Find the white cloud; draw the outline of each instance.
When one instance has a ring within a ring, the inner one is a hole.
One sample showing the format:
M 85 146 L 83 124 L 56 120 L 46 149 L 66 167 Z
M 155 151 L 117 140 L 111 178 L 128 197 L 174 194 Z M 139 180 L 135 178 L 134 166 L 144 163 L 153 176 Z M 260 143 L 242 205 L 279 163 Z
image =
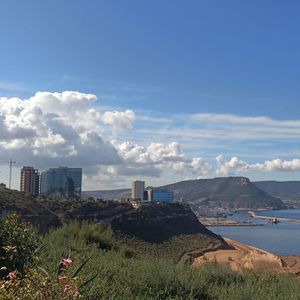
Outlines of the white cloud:
M 126 142 L 119 144 L 114 143 L 119 152 L 121 157 L 123 157 L 125 163 L 123 167 L 123 173 L 125 176 L 126 170 L 126 164 L 127 166 L 128 174 L 138 173 L 140 169 L 140 174 L 152 176 L 157 176 L 164 171 L 172 171 L 180 174 L 191 173 L 199 177 L 207 177 L 210 175 L 211 167 L 203 158 L 199 157 L 188 158 L 182 150 L 178 142 L 167 143 L 152 143 L 146 148 L 130 142 Z
M 135 115 L 133 111 L 131 110 L 127 110 L 123 112 L 117 111 L 109 112 L 105 112 L 103 116 L 103 123 L 109 125 L 111 125 L 114 129 L 119 130 L 127 130 L 132 129 L 132 122 L 134 121 Z
M 226 161 L 223 155 L 219 155 L 221 156 L 216 157 L 217 164 L 216 173 L 217 176 L 223 176 L 234 175 L 238 174 L 242 172 L 253 171 L 300 171 L 300 159 L 285 160 L 277 159 L 269 160 L 262 163 L 258 163 L 250 164 L 242 160 L 237 157 L 233 157 Z
M 134 178 L 149 178 L 158 183 L 172 182 L 174 179 L 201 178 L 232 175 L 250 171 L 300 171 L 300 159 L 283 160 L 277 159 L 254 163 L 248 163 L 234 155 L 228 161 L 221 155 L 216 158 L 216 168 L 213 168 L 213 163 L 200 156 L 204 145 L 211 148 L 205 156 L 215 157 L 219 153 L 226 153 L 222 147 L 228 146 L 233 154 L 235 150 L 230 146 L 231 142 L 273 141 L 290 139 L 294 142 L 299 142 L 300 120 L 279 121 L 264 117 L 243 117 L 231 115 L 205 114 L 198 114 L 187 116 L 177 115 L 157 118 L 130 110 L 117 110 L 93 104 L 97 101 L 96 95 L 69 91 L 59 93 L 39 92 L 28 99 L 1 97 L 0 102 L 0 161 L 6 161 L 11 158 L 17 161 L 18 165 L 32 165 L 42 170 L 49 167 L 62 165 L 83 167 L 84 175 L 88 182 L 87 186 L 97 188 L 103 187 L 102 183 L 111 186 L 121 184 L 126 186 Z M 187 153 L 186 149 L 193 151 L 193 155 Z
M 0 98 L 0 157 L 5 159 L 13 154 L 18 157 L 18 164 L 29 163 L 37 166 L 44 167 L 60 164 L 81 165 L 85 166 L 103 164 L 113 164 L 120 163 L 123 159 L 118 155 L 117 151 L 109 141 L 104 139 L 102 135 L 104 124 L 103 114 L 90 106 L 96 99 L 95 95 L 69 91 L 59 93 L 39 92 L 29 99 L 9 98 Z M 122 112 L 113 112 L 118 115 L 114 119 L 123 118 Z M 107 125 L 105 131 L 109 132 Z M 109 126 L 111 131 L 113 130 L 112 126 Z M 127 125 L 129 128 L 129 121 L 128 119 Z
M 69 91 L 60 93 L 40 92 L 28 99 L 0 97 L 0 160 L 6 160 L 12 158 L 17 161 L 18 165 L 32 165 L 42 170 L 52 166 L 64 165 L 73 166 L 82 166 L 86 177 L 92 181 L 100 178 L 111 179 L 118 183 L 136 177 L 158 178 L 162 173 L 175 174 L 191 174 L 198 177 L 209 176 L 212 167 L 200 157 L 189 158 L 182 150 L 178 142 L 162 143 L 153 142 L 145 146 L 139 145 L 129 141 L 130 135 L 126 136 L 126 131 L 132 129 L 136 114 L 131 110 L 120 111 L 104 109 L 100 106 L 92 104 L 97 100 L 95 95 Z M 125 142 L 119 142 L 118 132 L 125 134 Z

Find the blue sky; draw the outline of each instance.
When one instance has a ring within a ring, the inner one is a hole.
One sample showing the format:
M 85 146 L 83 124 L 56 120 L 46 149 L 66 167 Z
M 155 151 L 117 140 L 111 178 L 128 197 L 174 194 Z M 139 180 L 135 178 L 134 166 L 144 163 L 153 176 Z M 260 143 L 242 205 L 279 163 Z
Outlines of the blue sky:
M 118 140 L 119 144 L 126 141 L 146 147 L 151 143 L 165 143 L 178 142 L 186 157 L 201 157 L 215 168 L 215 157 L 223 154 L 228 161 L 235 156 L 251 165 L 277 159 L 289 162 L 299 157 L 299 139 L 297 135 L 300 120 L 299 99 L 300 57 L 299 44 L 300 36 L 299 1 L 149 1 L 140 0 L 116 1 L 13 1 L 1 2 L 0 11 L 0 96 L 10 98 L 17 97 L 23 100 L 33 96 L 38 91 L 56 92 L 75 91 L 96 95 L 98 100 L 90 105 L 101 111 L 134 111 L 135 117 L 128 131 L 105 133 L 100 133 L 106 141 Z M 239 165 L 240 171 L 233 167 L 230 171 L 256 179 L 300 179 L 299 169 L 295 167 L 260 170 L 252 166 Z M 171 173 L 166 181 L 195 177 L 199 174 Z M 87 188 L 96 188 L 97 177 L 87 174 Z M 248 117 L 266 117 L 265 121 L 243 119 Z M 127 185 L 127 181 L 120 180 L 118 186 Z M 2 176 L 6 176 L 6 168 L 2 166 Z M 195 114 L 200 114 L 200 121 L 195 121 Z M 166 175 L 163 170 L 159 177 Z M 142 121 L 141 116 L 148 117 Z M 3 159 L 9 154 L 5 152 Z

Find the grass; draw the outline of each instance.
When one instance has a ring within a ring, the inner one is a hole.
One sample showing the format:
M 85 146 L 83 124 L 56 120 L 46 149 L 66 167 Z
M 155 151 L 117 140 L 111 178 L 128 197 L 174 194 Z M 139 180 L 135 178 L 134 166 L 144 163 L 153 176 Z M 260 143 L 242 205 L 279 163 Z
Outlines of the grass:
M 292 278 L 264 273 L 249 272 L 242 275 L 214 265 L 197 268 L 193 268 L 187 265 L 174 263 L 174 261 L 165 258 L 165 251 L 158 251 L 153 254 L 146 244 L 140 248 L 135 247 L 127 241 L 122 241 L 114 236 L 110 228 L 97 225 L 81 224 L 76 222 L 51 232 L 44 237 L 44 242 L 47 246 L 40 259 L 39 264 L 47 270 L 55 270 L 62 253 L 70 254 L 74 261 L 74 270 L 87 257 L 91 256 L 90 260 L 82 271 L 81 277 L 84 281 L 97 273 L 99 274 L 83 291 L 84 299 L 221 299 L 268 299 L 273 300 L 292 299 L 299 299 L 300 291 L 300 283 Z M 177 243 L 182 243 L 177 241 L 169 241 L 169 250 Z

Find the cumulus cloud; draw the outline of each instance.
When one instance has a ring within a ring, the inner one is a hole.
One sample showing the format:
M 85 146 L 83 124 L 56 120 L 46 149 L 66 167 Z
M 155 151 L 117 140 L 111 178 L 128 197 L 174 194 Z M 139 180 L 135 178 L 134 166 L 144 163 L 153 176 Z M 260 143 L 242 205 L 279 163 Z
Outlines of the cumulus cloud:
M 126 172 L 126 165 L 128 165 L 128 173 L 136 172 L 140 169 L 142 174 L 146 169 L 153 176 L 157 176 L 165 170 L 171 170 L 178 174 L 191 173 L 199 177 L 208 177 L 212 167 L 201 157 L 188 158 L 182 150 L 178 142 L 167 143 L 151 143 L 147 148 L 130 142 L 125 142 L 120 144 L 114 144 L 123 158 L 125 163 L 123 167 L 123 172 Z
M 59 92 L 39 92 L 27 99 L 1 97 L 0 102 L 0 160 L 6 161 L 12 157 L 20 165 L 32 165 L 42 170 L 49 167 L 62 165 L 73 166 L 82 166 L 86 177 L 90 180 L 97 180 L 97 178 L 119 182 L 130 177 L 159 177 L 164 172 L 170 172 L 174 174 L 192 174 L 198 177 L 208 177 L 212 167 L 201 157 L 188 158 L 182 150 L 178 142 L 164 143 L 151 143 L 146 146 L 139 145 L 129 141 L 119 142 L 117 133 L 132 130 L 135 119 L 135 113 L 131 110 L 120 111 L 103 109 L 100 105 L 92 105 L 97 100 L 96 95 L 70 91 Z
M 6 159 L 8 157 L 16 156 L 20 164 L 31 164 L 41 167 L 48 167 L 52 165 L 66 164 L 73 165 L 82 165 L 86 166 L 102 164 L 106 165 L 120 163 L 122 160 L 114 146 L 106 139 L 102 136 L 103 128 L 107 123 L 104 115 L 110 111 L 103 113 L 90 106 L 96 99 L 95 95 L 69 91 L 59 93 L 39 92 L 29 99 L 9 98 L 0 97 L 0 158 Z M 116 124 L 119 117 L 121 124 L 127 113 L 114 111 Z M 130 122 L 134 120 L 134 115 L 130 119 L 126 116 L 127 128 L 130 128 Z
M 217 166 L 216 171 L 216 176 L 222 176 L 235 175 L 242 172 L 251 171 L 300 171 L 300 159 L 284 160 L 278 159 L 268 160 L 262 163 L 258 163 L 250 164 L 242 160 L 237 157 L 233 157 L 229 160 L 225 160 L 224 155 L 219 155 L 221 156 L 216 157 Z
M 127 185 L 132 178 L 151 178 L 160 184 L 160 177 L 164 176 L 169 182 L 175 178 L 205 178 L 215 176 L 226 176 L 248 171 L 300 171 L 300 159 L 285 160 L 275 159 L 251 164 L 234 156 L 227 161 L 222 155 L 216 158 L 216 168 L 214 173 L 213 165 L 200 156 L 189 157 L 182 149 L 182 144 L 195 151 L 195 139 L 202 142 L 197 145 L 202 145 L 205 140 L 221 140 L 225 138 L 239 139 L 248 138 L 255 135 L 259 139 L 265 136 L 299 136 L 300 121 L 278 121 L 263 117 L 243 117 L 228 115 L 200 114 L 187 117 L 188 126 L 184 126 L 184 132 L 179 126 L 183 126 L 183 119 L 173 124 L 170 118 L 164 119 L 150 119 L 146 116 L 136 116 L 133 110 L 127 110 L 121 111 L 108 109 L 94 104 L 97 99 L 96 95 L 70 91 L 59 92 L 39 92 L 27 99 L 1 97 L 0 102 L 0 161 L 6 161 L 11 158 L 17 161 L 18 165 L 33 165 L 41 170 L 51 167 L 62 165 L 83 167 L 84 175 L 89 187 L 101 188 L 103 182 L 111 187 L 118 184 Z M 191 123 L 198 126 L 192 128 Z M 146 129 L 145 121 L 149 123 Z M 132 130 L 137 121 L 138 125 Z
M 127 110 L 123 112 L 117 111 L 109 112 L 105 112 L 103 116 L 103 123 L 109 125 L 111 125 L 114 129 L 119 130 L 127 130 L 132 129 L 132 123 L 135 117 L 135 113 L 131 110 Z

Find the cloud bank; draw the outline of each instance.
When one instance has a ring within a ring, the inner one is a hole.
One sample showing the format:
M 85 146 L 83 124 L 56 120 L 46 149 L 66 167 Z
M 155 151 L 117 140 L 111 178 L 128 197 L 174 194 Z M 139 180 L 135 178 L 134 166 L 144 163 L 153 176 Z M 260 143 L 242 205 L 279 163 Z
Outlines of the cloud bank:
M 300 160 L 295 158 L 283 160 L 278 158 L 261 162 L 249 163 L 236 156 L 226 160 L 223 155 L 218 155 L 215 161 L 203 158 L 196 149 L 209 141 L 210 145 L 226 145 L 226 141 L 246 141 L 275 139 L 299 139 L 300 120 L 279 121 L 264 117 L 243 117 L 231 115 L 203 114 L 165 116 L 154 117 L 146 113 L 137 113 L 129 109 L 124 110 L 108 109 L 98 103 L 96 95 L 70 91 L 62 92 L 39 92 L 27 99 L 1 97 L 0 102 L 0 161 L 7 161 L 10 157 L 17 161 L 18 166 L 31 165 L 43 170 L 50 167 L 61 166 L 81 166 L 84 172 L 85 188 L 92 189 L 107 187 L 126 186 L 133 178 L 156 179 L 158 183 L 165 183 L 159 179 L 163 177 L 171 182 L 175 179 L 207 178 L 217 176 L 239 175 L 251 171 L 300 171 Z M 213 155 L 217 150 L 211 148 L 206 154 Z
M 300 171 L 300 159 L 285 160 L 277 159 L 269 160 L 262 163 L 258 163 L 250 164 L 242 160 L 237 157 L 233 157 L 226 161 L 223 155 L 219 155 L 221 156 L 216 157 L 217 166 L 216 171 L 216 175 L 219 176 L 237 175 L 238 174 L 249 171 Z
M 82 166 L 86 177 L 94 179 L 98 176 L 105 177 L 107 182 L 117 180 L 125 179 L 129 176 L 142 176 L 159 177 L 164 170 L 169 170 L 173 172 L 183 174 L 188 172 L 197 176 L 207 176 L 211 167 L 200 157 L 188 158 L 177 142 L 167 143 L 150 143 L 146 146 L 139 145 L 127 140 L 118 140 L 118 133 L 132 130 L 135 119 L 135 113 L 131 110 L 120 111 L 116 110 L 104 110 L 98 105 L 93 105 L 97 99 L 95 95 L 69 91 L 59 93 L 39 92 L 29 99 L 11 98 L 0 97 L 0 161 L 6 161 L 11 157 L 18 162 L 18 165 L 32 165 L 41 169 L 45 169 L 52 166 L 66 165 L 71 166 Z

